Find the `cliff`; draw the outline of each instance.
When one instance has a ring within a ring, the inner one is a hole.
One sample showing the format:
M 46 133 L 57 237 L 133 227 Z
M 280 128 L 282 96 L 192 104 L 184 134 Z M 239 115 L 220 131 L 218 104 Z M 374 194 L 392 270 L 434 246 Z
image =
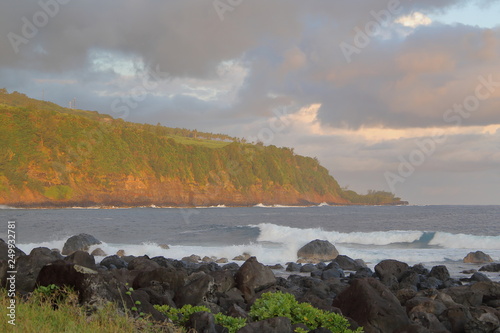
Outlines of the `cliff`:
M 136 206 L 151 205 L 182 206 L 206 206 L 222 204 L 234 206 L 254 205 L 258 203 L 292 205 L 327 202 L 332 204 L 371 203 L 352 191 L 343 191 L 335 180 L 315 159 L 298 155 L 288 148 L 248 144 L 241 140 L 224 135 L 127 122 L 96 112 L 67 109 L 51 103 L 35 100 L 15 92 L 10 94 L 3 88 L 0 93 L 0 205 L 25 207 L 106 206 Z M 389 193 L 378 192 L 375 204 L 393 203 L 400 199 Z

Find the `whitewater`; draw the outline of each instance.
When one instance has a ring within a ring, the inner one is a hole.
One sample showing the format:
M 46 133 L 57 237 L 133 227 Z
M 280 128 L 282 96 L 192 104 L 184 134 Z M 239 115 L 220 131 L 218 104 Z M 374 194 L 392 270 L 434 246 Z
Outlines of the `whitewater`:
M 122 209 L 81 209 L 10 209 L 0 206 L 0 237 L 6 239 L 7 221 L 16 221 L 17 246 L 28 254 L 34 247 L 62 248 L 67 238 L 78 233 L 89 233 L 103 242 L 90 249 L 100 248 L 109 255 L 123 249 L 129 255 L 163 256 L 177 259 L 194 254 L 202 256 L 231 259 L 245 252 L 257 257 L 259 261 L 268 264 L 284 264 L 297 260 L 296 252 L 299 248 L 314 239 L 327 240 L 334 244 L 340 253 L 356 259 L 363 259 L 370 267 L 385 259 L 394 259 L 413 264 L 421 263 L 428 267 L 444 263 L 458 278 L 461 270 L 478 269 L 481 265 L 465 264 L 461 261 L 470 252 L 479 250 L 489 254 L 495 261 L 500 262 L 500 206 L 330 206 L 323 204 L 318 206 L 290 207 L 283 206 L 227 207 L 223 206 L 188 208 L 173 208 L 149 207 Z M 499 280 L 499 273 L 489 273 L 490 279 Z M 169 249 L 162 248 L 164 244 L 169 245 Z

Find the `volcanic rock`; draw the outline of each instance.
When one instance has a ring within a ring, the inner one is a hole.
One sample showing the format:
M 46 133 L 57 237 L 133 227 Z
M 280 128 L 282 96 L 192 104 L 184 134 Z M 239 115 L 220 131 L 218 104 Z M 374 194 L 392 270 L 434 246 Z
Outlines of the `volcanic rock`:
M 334 260 L 339 254 L 339 253 L 333 244 L 325 240 L 316 239 L 308 243 L 298 250 L 297 254 L 298 258 L 306 260 L 310 262 L 327 261 Z
M 87 234 L 83 233 L 81 234 L 75 235 L 69 238 L 65 243 L 62 250 L 62 255 L 69 255 L 78 250 L 84 251 L 88 251 L 91 245 L 101 244 L 101 241 L 97 240 L 94 236 Z
M 487 254 L 481 251 L 475 251 L 477 252 L 472 252 L 468 253 L 466 257 L 463 260 L 464 263 L 486 263 L 493 262 L 493 259 Z

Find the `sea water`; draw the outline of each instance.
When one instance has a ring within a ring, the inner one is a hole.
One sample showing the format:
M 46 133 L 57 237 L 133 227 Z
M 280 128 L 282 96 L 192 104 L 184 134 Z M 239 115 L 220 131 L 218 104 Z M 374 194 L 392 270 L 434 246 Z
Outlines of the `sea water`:
M 461 277 L 460 270 L 477 269 L 482 265 L 464 264 L 462 259 L 470 252 L 480 250 L 488 254 L 496 261 L 500 262 L 500 206 L 331 206 L 324 204 L 318 206 L 304 207 L 264 206 L 230 208 L 225 206 L 190 208 L 165 208 L 155 207 L 103 209 L 96 208 L 46 209 L 0 209 L 0 237 L 6 239 L 8 220 L 16 221 L 17 246 L 27 253 L 39 246 L 62 249 L 64 243 L 70 236 L 81 233 L 91 234 L 103 243 L 90 249 L 99 247 L 108 254 L 113 254 L 122 249 L 129 255 L 163 256 L 178 259 L 192 254 L 230 259 L 245 252 L 257 257 L 258 261 L 268 264 L 286 263 L 297 260 L 297 249 L 315 239 L 327 240 L 334 244 L 340 253 L 350 257 L 363 259 L 371 268 L 383 259 L 394 259 L 406 262 L 411 265 L 421 263 L 430 268 L 435 265 L 445 264 L 455 277 Z M 486 273 L 491 279 L 500 280 L 500 273 Z M 163 243 L 169 245 L 169 249 L 162 248 Z

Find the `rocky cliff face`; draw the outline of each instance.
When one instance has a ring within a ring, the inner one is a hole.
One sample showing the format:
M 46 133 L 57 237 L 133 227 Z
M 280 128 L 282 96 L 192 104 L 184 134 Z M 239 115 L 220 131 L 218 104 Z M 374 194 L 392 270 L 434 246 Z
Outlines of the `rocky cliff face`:
M 66 109 L 51 103 L 35 100 L 18 93 L 7 94 L 3 91 L 0 95 L 0 205 L 29 207 L 104 206 L 209 206 L 213 205 L 246 206 L 260 203 L 267 204 L 297 205 L 326 203 L 335 204 L 385 204 L 399 201 L 392 193 L 374 192 L 366 196 L 341 189 L 338 183 L 316 159 L 295 154 L 293 149 L 254 144 L 224 135 L 127 122 L 95 112 L 80 110 Z
M 230 184 L 208 185 L 201 186 L 195 183 L 184 183 L 177 179 L 168 179 L 158 180 L 153 177 L 142 179 L 131 176 L 123 176 L 122 179 L 113 179 L 113 185 L 106 187 L 97 187 L 91 183 L 70 182 L 72 193 L 70 197 L 57 199 L 47 197 L 38 192 L 27 189 L 10 189 L 7 195 L 0 196 L 0 204 L 17 207 L 56 207 L 79 206 L 177 206 L 182 207 L 223 205 L 230 206 L 249 206 L 261 203 L 268 205 L 278 204 L 285 205 L 294 205 L 317 204 L 324 202 L 332 204 L 349 204 L 347 200 L 332 194 L 320 194 L 315 192 L 299 193 L 294 187 L 275 185 L 264 190 L 262 186 L 254 185 L 247 189 L 237 189 Z

